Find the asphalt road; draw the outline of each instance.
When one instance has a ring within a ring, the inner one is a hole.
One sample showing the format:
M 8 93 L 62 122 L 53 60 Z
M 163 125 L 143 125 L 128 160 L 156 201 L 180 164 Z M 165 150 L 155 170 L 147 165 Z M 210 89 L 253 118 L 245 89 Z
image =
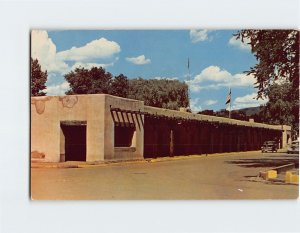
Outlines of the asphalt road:
M 167 161 L 124 164 L 111 164 L 101 167 L 77 168 L 31 168 L 31 195 L 34 200 L 43 199 L 76 200 L 80 199 L 89 200 L 101 199 L 154 200 L 166 200 L 217 199 L 293 199 L 298 197 L 299 187 L 298 185 L 267 183 L 255 180 L 259 172 L 280 165 L 286 164 L 290 162 L 298 162 L 298 155 L 289 155 L 281 153 L 263 153 L 253 152 L 240 155 L 212 156 Z

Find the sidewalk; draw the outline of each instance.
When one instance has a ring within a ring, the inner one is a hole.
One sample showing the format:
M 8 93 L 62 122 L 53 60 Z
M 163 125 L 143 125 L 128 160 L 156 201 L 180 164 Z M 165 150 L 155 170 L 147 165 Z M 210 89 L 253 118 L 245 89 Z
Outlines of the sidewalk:
M 165 157 L 151 158 L 147 159 L 137 160 L 128 160 L 122 161 L 118 160 L 118 161 L 114 160 L 108 161 L 90 162 L 80 161 L 55 162 L 31 162 L 31 168 L 79 168 L 100 167 L 118 165 L 128 164 L 145 163 L 151 163 L 168 161 L 183 160 L 193 159 L 198 158 L 202 158 L 220 156 L 231 156 L 244 155 L 253 154 L 258 156 L 262 154 L 261 151 L 247 151 L 245 152 L 240 152 L 218 153 L 213 154 L 191 155 L 183 156 Z

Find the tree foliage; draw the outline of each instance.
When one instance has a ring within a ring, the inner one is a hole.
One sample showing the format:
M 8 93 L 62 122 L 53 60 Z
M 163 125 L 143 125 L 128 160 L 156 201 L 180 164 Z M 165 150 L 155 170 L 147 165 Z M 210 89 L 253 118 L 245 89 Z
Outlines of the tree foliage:
M 258 98 L 265 96 L 269 98 L 269 101 L 266 106 L 262 108 L 261 115 L 267 123 L 292 125 L 295 133 L 297 134 L 299 126 L 298 118 L 299 120 L 299 31 L 295 30 L 241 30 L 236 34 L 236 38 L 245 41 L 249 41 L 252 53 L 253 53 L 258 61 L 256 65 L 245 72 L 249 75 L 254 75 L 257 81 L 258 94 Z
M 236 110 L 232 110 L 231 113 L 231 119 L 233 119 L 245 121 L 249 121 L 249 119 L 253 119 L 256 122 L 264 122 L 264 118 L 260 113 L 260 108 L 262 107 L 256 107 L 254 108 L 248 108 Z M 225 109 L 222 109 L 216 112 L 212 110 L 204 110 L 197 113 L 200 114 L 214 116 L 229 118 L 229 111 Z
M 94 67 L 90 69 L 90 70 L 83 67 L 78 67 L 80 68 L 75 68 L 75 70 L 68 73 L 64 76 L 67 81 L 68 81 L 70 86 L 70 90 L 65 93 L 68 94 L 96 94 L 103 93 L 108 94 L 111 89 L 112 81 L 113 78 L 111 74 L 101 67 Z
M 87 69 L 82 67 L 78 67 L 80 68 L 75 68 L 75 70 L 68 73 L 63 77 L 69 82 L 70 88 L 66 93 L 67 94 L 110 94 L 122 97 L 126 97 L 128 90 L 128 81 L 127 77 L 122 74 L 114 78 L 111 73 L 105 71 L 105 69 L 101 67 L 92 67 L 91 69 Z
M 231 118 L 234 119 L 246 121 L 248 121 L 250 117 L 246 116 L 245 112 L 238 110 L 234 111 L 232 111 L 231 114 Z
M 299 31 L 295 30 L 241 30 L 236 34 L 236 38 L 245 41 L 250 41 L 251 50 L 258 62 L 255 66 L 250 68 L 250 70 L 246 72 L 248 75 L 253 74 L 257 81 L 258 93 L 258 97 L 261 97 L 276 80 L 283 80 L 290 81 L 295 91 L 299 90 Z
M 181 107 L 186 107 L 189 105 L 188 88 L 187 84 L 184 83 L 177 80 L 171 80 L 163 79 L 159 80 L 153 79 L 148 80 L 140 78 L 136 78 L 138 79 L 133 79 L 129 80 L 129 89 L 128 98 L 140 100 L 144 101 L 145 105 L 163 108 L 177 110 Z
M 291 99 L 295 99 L 295 93 L 293 90 L 293 85 L 289 82 L 288 82 L 278 84 L 276 83 L 269 87 L 267 94 L 269 99 L 267 104 L 261 108 L 261 116 L 264 122 L 275 124 L 279 124 L 292 125 L 293 127 L 294 133 L 298 132 L 299 106 L 299 100 L 295 101 L 291 101 Z
M 179 109 L 179 107 L 187 107 L 189 103 L 188 94 L 188 86 L 184 83 L 177 80 L 146 80 L 141 78 L 128 80 L 128 78 L 122 74 L 115 77 L 113 77 L 111 73 L 105 71 L 105 69 L 101 67 L 95 67 L 88 69 L 81 67 L 66 74 L 65 78 L 69 83 L 71 89 L 65 93 L 68 94 L 99 94 L 103 93 L 128 98 L 144 101 L 145 105 L 170 109 Z
M 127 98 L 126 97 L 128 96 L 129 86 L 129 82 L 127 78 L 127 77 L 122 74 L 121 74 L 117 76 L 116 76 L 112 82 L 112 87 L 111 94 L 114 95 Z
M 47 80 L 47 71 L 42 72 L 41 67 L 37 59 L 32 59 L 31 57 L 31 96 L 42 96 L 46 95 L 46 93 L 42 91 L 46 88 L 45 84 Z
M 201 110 L 203 111 L 199 111 L 198 114 L 209 115 L 210 116 L 214 116 L 217 114 L 212 110 Z

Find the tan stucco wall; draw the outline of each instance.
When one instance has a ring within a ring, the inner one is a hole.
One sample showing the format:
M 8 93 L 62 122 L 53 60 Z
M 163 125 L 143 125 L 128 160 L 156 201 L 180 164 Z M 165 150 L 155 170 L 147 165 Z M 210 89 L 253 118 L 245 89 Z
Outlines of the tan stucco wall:
M 61 147 L 64 143 L 60 140 L 63 135 L 61 135 L 60 121 L 87 121 L 87 141 L 89 142 L 87 146 L 87 161 L 92 161 L 104 159 L 104 147 L 101 142 L 104 138 L 103 130 L 104 128 L 104 106 L 105 96 L 99 95 L 95 96 L 87 95 L 83 96 L 66 96 L 60 97 L 56 96 L 52 97 L 35 97 L 31 98 L 31 151 L 37 151 L 45 154 L 45 161 L 49 161 L 56 162 L 60 161 L 60 155 L 63 150 Z
M 82 95 L 43 97 L 31 97 L 31 152 L 36 151 L 45 155 L 45 161 L 59 162 L 61 156 L 64 152 L 64 137 L 60 125 L 60 121 L 87 121 L 87 142 L 86 151 L 87 161 L 100 161 L 114 159 L 120 157 L 114 151 L 114 124 L 111 116 L 110 107 L 111 106 L 134 110 L 143 110 L 143 102 L 116 97 L 102 94 L 96 95 Z M 143 158 L 143 129 L 137 129 L 136 135 L 137 147 L 132 156 L 134 158 Z
M 290 145 L 291 141 L 291 126 L 285 125 L 276 125 L 278 126 L 273 126 L 275 127 L 279 130 L 282 130 L 282 148 L 286 149 L 289 143 Z
M 142 101 L 128 99 L 107 95 L 105 103 L 105 114 L 106 112 L 105 120 L 105 134 L 108 139 L 105 144 L 105 159 L 119 159 L 123 160 L 134 159 L 143 159 L 144 143 L 144 133 L 143 120 L 144 122 L 143 116 L 129 115 L 131 114 L 122 117 L 119 111 L 119 119 L 122 123 L 124 121 L 128 123 L 128 119 L 132 123 L 134 123 L 136 127 L 135 140 L 136 145 L 135 150 L 125 150 L 127 149 L 121 150 L 122 149 L 115 150 L 113 142 L 114 142 L 114 126 L 113 119 L 111 115 L 110 108 L 120 108 L 123 110 L 139 111 L 144 112 L 144 105 Z M 113 114 L 117 114 L 114 111 Z M 117 117 L 114 118 L 117 119 Z

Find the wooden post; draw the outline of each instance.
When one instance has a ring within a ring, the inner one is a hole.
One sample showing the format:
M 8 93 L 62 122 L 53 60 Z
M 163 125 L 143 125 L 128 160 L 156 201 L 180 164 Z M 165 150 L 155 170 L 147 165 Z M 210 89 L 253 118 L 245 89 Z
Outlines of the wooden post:
M 174 133 L 172 128 L 170 131 L 170 156 L 173 157 L 174 155 Z

